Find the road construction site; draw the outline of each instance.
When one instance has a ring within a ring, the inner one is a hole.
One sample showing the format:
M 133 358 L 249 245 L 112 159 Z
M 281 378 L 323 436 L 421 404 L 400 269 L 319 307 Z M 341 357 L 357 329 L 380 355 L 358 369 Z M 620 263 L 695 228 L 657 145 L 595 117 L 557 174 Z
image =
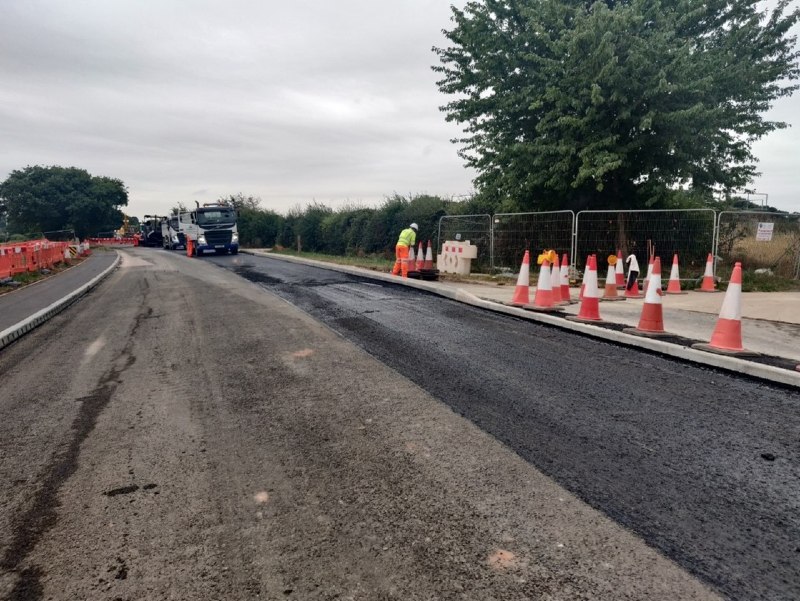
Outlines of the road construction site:
M 0 472 L 7 485 L 0 494 L 0 596 L 7 599 L 268 598 L 329 599 L 791 599 L 800 597 L 800 448 L 800 390 L 648 351 L 445 298 L 477 298 L 512 312 L 510 286 L 437 282 L 437 291 L 265 256 L 220 256 L 197 260 L 158 249 L 121 249 L 121 263 L 79 301 L 0 351 Z M 664 300 L 665 329 L 698 340 L 710 335 L 723 295 L 707 295 L 705 313 L 686 295 Z M 769 322 L 776 343 L 761 352 L 793 360 L 797 322 Z M 635 320 L 643 300 L 599 304 L 603 318 Z M 753 347 L 761 320 L 750 321 L 744 299 L 742 330 L 746 346 Z

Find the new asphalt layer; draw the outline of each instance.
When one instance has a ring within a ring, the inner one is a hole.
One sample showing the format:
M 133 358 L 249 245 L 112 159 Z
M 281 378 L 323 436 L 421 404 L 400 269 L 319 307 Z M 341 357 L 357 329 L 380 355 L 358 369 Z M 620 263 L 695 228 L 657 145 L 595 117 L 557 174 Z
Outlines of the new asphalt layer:
M 785 350 L 784 356 L 766 354 L 756 357 L 741 358 L 714 354 L 691 348 L 691 344 L 708 342 L 708 338 L 696 337 L 712 331 L 716 318 L 710 314 L 699 314 L 690 310 L 674 310 L 666 314 L 681 315 L 677 322 L 686 321 L 686 327 L 673 329 L 671 323 L 667 326 L 669 332 L 679 331 L 666 338 L 660 339 L 643 338 L 622 332 L 623 328 L 637 325 L 642 301 L 623 301 L 616 303 L 602 303 L 601 314 L 607 311 L 613 313 L 608 324 L 599 325 L 571 322 L 564 318 L 578 313 L 578 304 L 558 314 L 538 313 L 510 306 L 503 299 L 510 300 L 514 289 L 445 282 L 430 282 L 401 278 L 385 273 L 349 266 L 321 262 L 288 255 L 280 255 L 254 249 L 248 253 L 313 266 L 370 279 L 402 285 L 430 292 L 463 303 L 492 311 L 558 327 L 585 335 L 661 354 L 683 360 L 794 387 L 800 387 L 800 372 L 797 368 L 800 361 L 796 355 L 800 346 L 800 324 L 771 322 L 766 320 L 754 325 L 748 324 L 752 331 L 759 327 L 767 330 L 758 349 L 778 353 Z M 781 309 L 781 315 L 795 310 L 800 317 L 800 306 Z M 767 308 L 763 313 L 776 315 L 777 311 Z M 798 300 L 794 295 L 788 303 L 798 304 Z M 723 293 L 714 295 L 722 303 Z

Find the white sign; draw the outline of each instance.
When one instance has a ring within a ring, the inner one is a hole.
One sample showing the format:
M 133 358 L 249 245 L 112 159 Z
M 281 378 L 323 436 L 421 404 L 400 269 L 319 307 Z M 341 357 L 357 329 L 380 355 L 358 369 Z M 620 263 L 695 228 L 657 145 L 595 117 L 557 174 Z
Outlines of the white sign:
M 758 228 L 756 237 L 756 241 L 761 241 L 770 242 L 772 239 L 773 231 L 774 227 L 774 223 L 762 223 L 758 223 Z

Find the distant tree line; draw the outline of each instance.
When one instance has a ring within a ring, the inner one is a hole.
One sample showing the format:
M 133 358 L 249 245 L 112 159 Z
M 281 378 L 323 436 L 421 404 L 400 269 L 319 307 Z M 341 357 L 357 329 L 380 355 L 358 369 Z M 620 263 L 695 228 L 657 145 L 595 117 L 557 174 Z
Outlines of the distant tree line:
M 340 255 L 377 255 L 392 256 L 399 232 L 414 221 L 420 226 L 419 239 L 436 241 L 440 219 L 447 215 L 473 215 L 523 211 L 521 207 L 513 203 L 495 203 L 483 195 L 474 195 L 458 200 L 440 196 L 424 194 L 394 195 L 387 197 L 375 208 L 352 203 L 336 209 L 315 200 L 304 207 L 296 207 L 283 214 L 261 207 L 261 198 L 240 193 L 218 199 L 235 207 L 239 214 L 238 224 L 241 244 L 248 247 L 280 247 L 296 249 L 299 235 L 303 251 Z M 724 200 L 701 204 L 688 193 L 685 197 L 677 196 L 682 201 L 661 208 L 712 208 L 716 210 L 760 211 L 776 212 L 776 208 L 763 206 L 734 195 Z
M 494 208 L 475 196 L 459 201 L 440 196 L 424 194 L 394 195 L 387 197 L 376 208 L 352 203 L 336 209 L 315 201 L 303 207 L 296 207 L 283 214 L 260 207 L 260 198 L 238 194 L 219 199 L 238 208 L 240 239 L 243 245 L 253 247 L 274 247 L 296 248 L 299 236 L 303 251 L 343 255 L 384 254 L 392 256 L 399 232 L 415 221 L 420 227 L 419 238 L 425 242 L 429 239 L 435 241 L 440 218 L 445 215 L 494 213 Z
M 8 234 L 35 235 L 63 230 L 73 230 L 80 239 L 101 232 L 119 228 L 124 218 L 120 208 L 128 204 L 128 191 L 122 180 L 101 176 L 92 176 L 85 170 L 74 167 L 45 166 L 29 166 L 23 169 L 13 171 L 0 185 L 0 220 Z

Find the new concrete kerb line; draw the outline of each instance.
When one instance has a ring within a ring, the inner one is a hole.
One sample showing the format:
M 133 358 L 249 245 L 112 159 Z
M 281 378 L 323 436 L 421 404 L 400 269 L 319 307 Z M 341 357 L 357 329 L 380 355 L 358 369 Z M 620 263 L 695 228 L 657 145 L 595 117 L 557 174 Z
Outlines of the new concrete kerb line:
M 120 253 L 115 251 L 117 255 L 112 265 L 90 281 L 61 299 L 15 325 L 8 328 L 0 333 L 0 349 L 1 349 L 48 320 L 66 308 L 97 285 L 117 267 L 120 261 Z
M 357 276 L 420 289 L 463 303 L 484 309 L 554 326 L 589 336 L 625 345 L 644 349 L 675 358 L 750 376 L 760 379 L 800 388 L 800 373 L 722 355 L 717 355 L 655 339 L 643 338 L 587 324 L 569 321 L 559 317 L 503 305 L 479 298 L 460 288 L 450 289 L 441 287 L 436 284 L 418 280 L 398 277 L 390 274 L 292 256 L 241 249 L 242 253 L 300 263 Z

